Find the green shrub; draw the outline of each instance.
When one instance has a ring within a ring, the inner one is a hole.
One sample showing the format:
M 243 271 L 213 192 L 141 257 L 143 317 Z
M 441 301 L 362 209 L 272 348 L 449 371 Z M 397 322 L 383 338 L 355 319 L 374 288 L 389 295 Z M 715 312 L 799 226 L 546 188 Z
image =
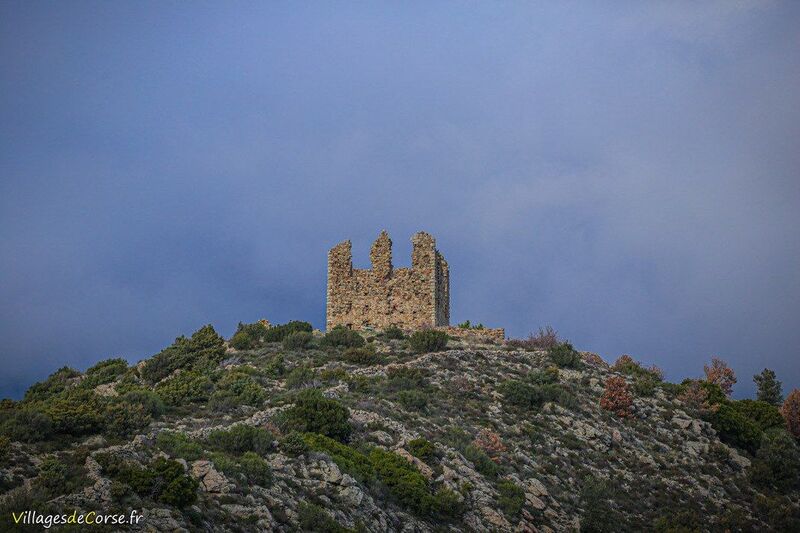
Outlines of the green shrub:
M 93 388 L 99 385 L 109 383 L 113 381 L 128 370 L 127 362 L 121 358 L 114 358 L 101 361 L 87 370 L 85 377 L 81 384 L 82 387 Z
M 636 395 L 640 397 L 652 397 L 655 393 L 656 388 L 659 382 L 651 376 L 643 376 L 635 379 L 632 389 Z
M 279 444 L 279 449 L 285 454 L 291 456 L 297 456 L 305 454 L 308 450 L 308 445 L 300 432 L 292 431 L 280 439 Z
M 409 344 L 415 352 L 420 353 L 436 352 L 444 350 L 447 346 L 448 338 L 447 334 L 441 331 L 433 330 L 420 330 L 413 333 L 409 338 Z
M 565 368 L 579 368 L 581 365 L 581 359 L 580 355 L 569 342 L 562 342 L 549 349 L 549 355 L 551 359 L 558 367 Z
M 251 451 L 261 455 L 265 455 L 274 449 L 274 444 L 275 436 L 269 431 L 262 428 L 241 424 L 237 424 L 226 430 L 215 430 L 210 433 L 207 439 L 208 445 L 212 448 L 231 453 L 238 454 Z
M 182 465 L 176 461 L 158 458 L 147 468 L 142 468 L 133 463 L 129 463 L 115 456 L 107 454 L 100 454 L 95 457 L 106 475 L 119 482 L 129 485 L 133 491 L 143 497 L 150 497 L 155 501 L 181 508 L 196 502 L 198 482 L 185 474 Z
M 302 437 L 309 449 L 327 454 L 337 465 L 340 469 L 362 483 L 366 483 L 374 479 L 376 474 L 369 461 L 366 455 L 329 437 L 323 435 L 312 433 L 306 433 Z
M 718 433 L 720 439 L 724 442 L 746 450 L 753 454 L 755 454 L 760 444 L 762 432 L 757 423 L 746 416 L 727 403 L 719 405 L 718 410 L 710 415 L 712 425 Z
M 354 530 L 349 529 L 342 526 L 331 517 L 322 507 L 306 502 L 302 502 L 299 507 L 298 520 L 299 527 L 302 532 L 325 533 L 354 533 Z
M 373 344 L 369 344 L 365 347 L 359 348 L 347 348 L 342 355 L 343 359 L 348 362 L 359 365 L 367 365 L 367 366 L 376 364 L 380 362 L 381 358 L 377 353 Z
M 37 404 L 37 408 L 46 414 L 52 420 L 54 432 L 77 436 L 101 431 L 105 425 L 103 403 L 100 397 L 90 390 L 76 389 L 71 389 L 45 402 Z
M 305 389 L 298 394 L 294 405 L 281 414 L 280 420 L 285 429 L 322 434 L 342 442 L 347 442 L 352 431 L 349 421 L 349 410 L 337 400 L 325 398 L 319 389 Z
M 263 403 L 267 395 L 265 389 L 254 380 L 252 376 L 241 370 L 234 370 L 226 373 L 217 383 L 215 390 L 211 396 L 209 401 L 209 405 L 212 409 L 221 411 L 233 408 L 242 405 L 246 405 L 256 407 L 260 407 Z
M 105 411 L 105 421 L 106 431 L 109 435 L 122 438 L 127 437 L 148 426 L 152 420 L 151 415 L 142 404 L 132 403 L 128 403 L 124 401 L 116 400 L 107 404 Z
M 793 437 L 785 430 L 780 428 L 772 428 L 765 431 L 762 437 L 760 446 L 752 463 L 750 471 L 750 479 L 758 486 L 775 490 L 781 493 L 787 494 L 793 490 L 800 487 L 800 448 Z
M 305 366 L 298 366 L 291 370 L 287 376 L 285 383 L 288 388 L 293 389 L 301 388 L 316 385 L 316 373 L 311 369 Z
M 397 500 L 401 505 L 420 515 L 433 514 L 436 510 L 436 502 L 428 487 L 427 480 L 412 464 L 399 455 L 376 448 L 370 451 L 369 459 L 380 481 L 385 484 L 393 498 Z
M 156 446 L 169 455 L 182 458 L 188 461 L 192 461 L 200 459 L 203 455 L 203 447 L 184 433 L 169 431 L 161 431 L 156 438 Z
M 429 441 L 423 438 L 419 438 L 409 441 L 406 445 L 406 449 L 414 456 L 426 462 L 433 458 L 435 449 L 434 445 Z
M 757 424 L 762 431 L 772 428 L 786 428 L 786 423 L 777 406 L 762 401 L 747 399 L 743 400 L 730 402 L 731 407 Z
M 218 335 L 211 325 L 207 325 L 194 332 L 190 338 L 178 337 L 173 344 L 151 358 L 147 361 L 141 371 L 141 377 L 149 383 L 156 383 L 173 373 L 177 369 L 211 370 L 224 358 L 225 348 L 224 339 Z
M 333 347 L 357 348 L 365 346 L 365 342 L 362 336 L 357 332 L 341 326 L 336 326 L 324 336 L 320 343 L 322 346 Z
M 262 344 L 267 333 L 268 329 L 263 323 L 259 322 L 249 324 L 245 324 L 240 322 L 237 327 L 236 331 L 229 341 L 229 345 L 237 350 L 248 350 L 256 348 Z
M 11 442 L 9 438 L 4 436 L 0 436 L 0 465 L 4 464 L 9 459 L 11 450 Z
M 507 517 L 514 519 L 518 518 L 525 503 L 525 493 L 523 489 L 511 481 L 505 480 L 501 480 L 497 485 L 499 495 L 497 503 Z
M 401 340 L 405 339 L 405 335 L 401 329 L 396 326 L 392 325 L 388 327 L 383 331 L 383 337 L 388 340 Z
M 516 380 L 507 380 L 498 387 L 498 391 L 502 394 L 504 403 L 528 409 L 537 408 L 543 403 L 541 396 L 535 386 Z
M 277 325 L 267 329 L 264 339 L 267 342 L 282 342 L 285 338 L 294 333 L 301 332 L 306 332 L 311 333 L 313 329 L 312 325 L 307 322 L 294 320 L 282 325 Z
M 616 532 L 619 524 L 616 512 L 610 502 L 613 496 L 612 488 L 608 482 L 598 478 L 587 476 L 583 481 L 580 496 L 580 501 L 584 511 L 580 521 L 580 530 L 590 532 Z
M 49 376 L 46 380 L 33 384 L 26 392 L 23 401 L 28 402 L 45 401 L 63 392 L 74 379 L 80 376 L 80 372 L 66 366 L 61 368 Z
M 0 419 L 0 434 L 4 435 L 13 441 L 27 442 L 29 443 L 43 441 L 48 439 L 52 436 L 53 430 L 53 424 L 51 418 L 45 414 L 28 408 L 9 411 L 5 411 Z
M 48 457 L 43 460 L 39 466 L 39 473 L 35 481 L 36 485 L 45 489 L 50 496 L 66 493 L 66 487 L 68 479 L 68 467 L 58 459 L 54 457 Z
M 426 372 L 419 368 L 405 367 L 392 367 L 387 370 L 387 389 L 391 392 L 403 390 L 421 389 L 425 389 L 427 386 Z
M 125 393 L 119 397 L 119 401 L 131 404 L 136 404 L 141 405 L 144 409 L 151 417 L 156 418 L 162 415 L 166 409 L 163 401 L 159 395 L 152 391 L 144 389 L 136 389 Z
M 283 340 L 283 345 L 286 350 L 300 350 L 308 348 L 312 344 L 313 336 L 311 332 L 303 331 L 299 331 L 288 334 Z
M 453 491 L 445 487 L 440 487 L 434 495 L 434 513 L 446 519 L 456 519 L 462 516 L 465 511 L 465 503 L 463 498 Z
M 281 377 L 285 374 L 286 370 L 285 362 L 284 358 L 282 354 L 277 354 L 271 359 L 264 369 L 264 373 L 268 376 L 273 379 L 277 379 Z
M 529 373 L 526 380 L 533 385 L 545 385 L 558 383 L 560 379 L 559 372 L 557 367 L 550 366 L 543 370 L 534 370 Z
M 481 330 L 485 329 L 485 326 L 481 323 L 474 325 L 471 324 L 470 320 L 467 320 L 457 325 L 458 328 L 463 329 Z
M 468 444 L 463 450 L 463 454 L 465 458 L 474 464 L 476 471 L 489 478 L 496 478 L 500 472 L 500 466 L 492 460 L 483 450 L 472 444 Z
M 417 390 L 403 390 L 398 392 L 397 396 L 398 400 L 403 407 L 408 410 L 419 411 L 423 410 L 427 407 L 428 401 L 428 395 L 421 391 Z
M 203 402 L 209 399 L 213 385 L 209 377 L 197 371 L 183 371 L 175 376 L 161 382 L 156 386 L 155 390 L 165 403 L 172 406 L 181 406 L 186 404 Z
M 777 380 L 775 372 L 773 370 L 765 368 L 761 373 L 753 376 L 753 379 L 757 386 L 757 399 L 772 405 L 779 406 L 783 403 L 782 386 L 781 382 Z
M 272 473 L 269 463 L 263 459 L 255 452 L 246 452 L 241 457 L 239 461 L 241 467 L 241 471 L 249 482 L 264 487 L 268 487 L 272 481 Z

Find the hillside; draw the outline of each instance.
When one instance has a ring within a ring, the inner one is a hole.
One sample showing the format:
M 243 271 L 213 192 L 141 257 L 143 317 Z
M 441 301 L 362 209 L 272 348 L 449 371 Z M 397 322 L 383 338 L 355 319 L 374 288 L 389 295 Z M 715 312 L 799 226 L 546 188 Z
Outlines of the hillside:
M 777 408 L 763 402 L 728 400 L 718 386 L 690 381 L 680 385 L 663 382 L 657 369 L 646 369 L 628 357 L 611 367 L 598 356 L 546 338 L 514 343 L 493 343 L 479 337 L 444 339 L 435 332 L 418 333 L 411 339 L 398 330 L 363 335 L 340 329 L 325 335 L 299 321 L 280 326 L 244 325 L 226 342 L 209 325 L 134 366 L 116 358 L 102 362 L 83 373 L 65 367 L 31 388 L 20 402 L 2 400 L 0 417 L 0 530 L 41 530 L 41 526 L 15 525 L 12 513 L 35 509 L 40 514 L 83 512 L 130 515 L 132 509 L 144 516 L 138 525 L 94 526 L 92 530 L 189 531 L 795 531 L 800 530 L 800 453 Z

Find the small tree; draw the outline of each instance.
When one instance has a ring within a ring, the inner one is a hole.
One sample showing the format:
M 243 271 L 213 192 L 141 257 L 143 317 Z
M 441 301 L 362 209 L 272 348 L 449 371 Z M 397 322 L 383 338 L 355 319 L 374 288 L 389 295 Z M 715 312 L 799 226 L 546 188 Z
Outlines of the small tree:
M 716 357 L 712 357 L 711 366 L 704 365 L 704 370 L 706 377 L 706 381 L 720 386 L 727 396 L 731 395 L 733 386 L 737 381 L 734 371 L 730 368 L 724 360 Z
M 796 439 L 800 439 L 800 389 L 793 389 L 786 398 L 781 409 L 781 413 L 786 421 L 787 427 L 789 431 Z
M 757 399 L 774 405 L 780 405 L 782 400 L 782 383 L 776 379 L 775 371 L 765 368 L 760 374 L 754 375 L 753 379 L 758 388 L 757 395 Z
M 626 382 L 624 378 L 617 376 L 612 376 L 606 381 L 605 390 L 600 399 L 600 404 L 601 408 L 614 412 L 617 416 L 624 417 L 628 417 L 632 415 L 632 407 L 633 401 Z

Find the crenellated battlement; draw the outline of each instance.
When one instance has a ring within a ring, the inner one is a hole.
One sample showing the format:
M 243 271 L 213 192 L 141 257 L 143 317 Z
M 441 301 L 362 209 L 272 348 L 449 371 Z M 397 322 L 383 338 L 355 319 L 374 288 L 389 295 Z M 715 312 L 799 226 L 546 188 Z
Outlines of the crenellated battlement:
M 392 258 L 392 241 L 386 232 L 382 231 L 371 247 L 370 253 L 371 269 L 354 269 L 352 263 L 352 245 L 349 240 L 335 245 L 328 254 L 327 316 L 326 323 L 327 330 L 339 324 L 356 329 L 368 327 L 383 328 L 393 325 L 406 329 L 414 329 L 449 325 L 449 267 L 443 256 L 436 248 L 435 238 L 424 232 L 416 233 L 412 238 L 411 268 L 394 268 Z

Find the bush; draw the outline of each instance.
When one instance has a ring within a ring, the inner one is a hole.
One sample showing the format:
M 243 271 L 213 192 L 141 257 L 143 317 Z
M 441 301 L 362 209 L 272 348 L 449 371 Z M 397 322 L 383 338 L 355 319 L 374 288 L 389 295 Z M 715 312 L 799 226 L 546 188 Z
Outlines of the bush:
M 343 472 L 347 473 L 357 480 L 363 483 L 367 483 L 375 478 L 375 473 L 366 455 L 329 437 L 323 435 L 312 433 L 306 433 L 302 437 L 309 449 L 327 454 L 337 465 Z
M 617 530 L 619 524 L 616 513 L 609 502 L 612 496 L 612 491 L 609 483 L 603 480 L 591 477 L 586 477 L 583 482 L 580 495 L 580 500 L 584 513 L 580 521 L 580 531 L 593 532 L 613 532 Z
M 507 451 L 507 447 L 503 443 L 499 435 L 491 430 L 484 428 L 479 433 L 473 442 L 473 445 L 483 451 L 494 462 L 499 462 L 502 454 Z
M 788 430 L 796 439 L 800 439 L 800 389 L 793 389 L 786 398 L 781 408 L 781 413 L 785 420 Z
M 410 441 L 406 444 L 407 451 L 421 460 L 426 462 L 433 458 L 435 447 L 431 442 L 423 438 L 417 438 Z
M 652 377 L 648 376 L 646 377 L 639 377 L 634 381 L 633 388 L 636 395 L 642 397 L 651 397 L 655 394 L 655 390 L 659 382 Z
M 258 485 L 262 487 L 268 487 L 272 481 L 272 474 L 269 463 L 264 460 L 257 454 L 253 452 L 245 452 L 240 459 L 240 463 L 241 471 L 250 483 Z
M 43 404 L 38 404 L 37 408 L 46 414 L 52 420 L 54 432 L 77 436 L 97 432 L 103 429 L 105 421 L 103 405 L 100 397 L 90 390 L 71 389 Z
M 534 385 L 540 385 L 555 384 L 559 382 L 560 378 L 558 368 L 550 366 L 544 370 L 534 370 L 529 373 L 527 377 L 528 382 Z
M 499 493 L 498 500 L 498 505 L 506 516 L 512 519 L 517 519 L 525 503 L 525 493 L 523 489 L 511 481 L 503 480 L 498 483 L 497 488 Z
M 549 353 L 550 358 L 558 367 L 565 368 L 579 368 L 581 365 L 581 359 L 580 355 L 569 342 L 563 342 L 550 348 Z
M 230 346 L 237 350 L 246 350 L 255 349 L 263 343 L 268 329 L 265 324 L 261 322 L 257 322 L 250 324 L 245 324 L 240 322 L 237 327 L 236 331 L 229 341 Z
M 49 495 L 65 494 L 68 477 L 68 467 L 58 459 L 52 456 L 44 459 L 39 466 L 39 473 L 35 481 L 36 485 L 45 489 Z
M 337 522 L 321 507 L 306 502 L 302 502 L 299 507 L 298 520 L 299 530 L 303 532 L 326 533 L 349 533 L 353 531 L 342 526 Z
M 712 425 L 719 435 L 720 440 L 724 442 L 746 450 L 755 455 L 760 443 L 762 432 L 757 423 L 752 420 L 727 403 L 720 405 L 716 412 L 712 413 L 710 417 Z
M 361 348 L 347 348 L 343 354 L 343 359 L 348 362 L 360 365 L 373 365 L 379 363 L 381 359 L 377 353 L 373 344 L 369 344 L 365 347 Z
M 473 444 L 468 444 L 463 450 L 463 454 L 465 458 L 474 464 L 476 470 L 483 475 L 489 478 L 496 478 L 500 471 L 499 465 L 493 461 L 491 459 L 483 450 Z
M 316 384 L 316 375 L 314 371 L 306 366 L 298 366 L 291 370 L 287 376 L 285 382 L 287 387 L 291 389 L 295 389 L 304 387 L 313 386 Z
M 526 409 L 537 409 L 548 401 L 557 403 L 567 407 L 572 407 L 575 402 L 569 393 L 564 389 L 556 384 L 532 385 L 521 381 L 513 380 L 509 380 L 499 385 L 498 390 L 503 396 L 503 403 L 519 407 Z
M 188 461 L 192 461 L 200 459 L 203 455 L 203 448 L 199 443 L 193 440 L 184 433 L 169 431 L 161 431 L 156 438 L 156 445 L 162 450 L 169 455 L 182 458 Z
M 485 326 L 481 323 L 474 325 L 471 324 L 470 320 L 466 320 L 466 321 L 458 324 L 457 327 L 461 329 L 476 330 L 481 330 L 485 329 Z
M 307 348 L 312 344 L 313 336 L 311 332 L 303 331 L 298 331 L 288 334 L 283 340 L 283 345 L 286 350 L 302 350 Z
M 155 501 L 182 508 L 196 502 L 198 482 L 185 474 L 182 465 L 176 461 L 158 458 L 147 468 L 142 468 L 135 464 L 125 462 L 117 457 L 106 454 L 101 454 L 95 457 L 102 467 L 105 474 L 115 480 L 128 485 L 138 494 L 143 497 L 150 497 Z
M 600 404 L 601 408 L 612 412 L 620 417 L 628 417 L 632 415 L 632 410 L 633 400 L 628 389 L 625 379 L 617 376 L 612 376 L 607 379 L 604 392 L 600 399 Z
M 263 387 L 256 382 L 250 374 L 240 370 L 234 370 L 227 373 L 216 383 L 216 389 L 210 398 L 209 404 L 212 409 L 219 410 L 227 410 L 242 405 L 246 405 L 254 407 L 260 407 L 263 403 L 267 395 Z
M 13 441 L 25 442 L 29 443 L 43 441 L 49 439 L 53 432 L 53 426 L 51 418 L 45 414 L 35 410 L 25 408 L 4 413 L 0 427 L 0 434 L 4 435 Z
M 775 372 L 769 369 L 765 368 L 761 373 L 753 376 L 753 379 L 757 386 L 757 399 L 775 406 L 780 406 L 782 402 L 782 386 L 781 382 L 777 380 Z
M 208 400 L 212 389 L 213 385 L 209 378 L 205 375 L 195 371 L 183 371 L 175 376 L 161 382 L 156 386 L 155 390 L 165 403 L 172 406 L 179 406 L 194 403 L 202 402 Z
M 387 381 L 387 390 L 392 391 L 419 389 L 424 389 L 427 385 L 426 372 L 419 368 L 405 367 L 391 367 L 386 371 Z
M 312 325 L 307 322 L 294 320 L 282 325 L 277 325 L 267 329 L 264 338 L 265 342 L 282 342 L 285 338 L 294 333 L 301 332 L 306 332 L 311 333 L 313 329 Z
M 750 469 L 751 480 L 760 487 L 769 488 L 785 494 L 800 487 L 800 478 L 798 474 L 800 470 L 800 448 L 788 432 L 780 428 L 773 428 L 764 432 L 760 445 Z
M 405 335 L 401 329 L 396 326 L 392 325 L 388 327 L 383 331 L 383 337 L 388 340 L 401 340 L 405 339 Z
M 649 368 L 645 368 L 642 364 L 634 360 L 630 355 L 621 355 L 611 368 L 614 371 L 629 375 L 637 378 L 646 379 L 657 383 L 663 381 L 663 372 L 660 368 L 653 366 Z
M 433 330 L 420 330 L 413 333 L 409 338 L 409 344 L 414 351 L 418 353 L 425 353 L 442 351 L 446 348 L 448 340 L 447 334 L 441 331 Z
M 206 325 L 192 334 L 191 338 L 178 337 L 173 344 L 160 352 L 147 361 L 141 371 L 141 378 L 150 383 L 157 383 L 178 369 L 211 370 L 223 359 L 225 351 L 224 339 L 218 335 L 211 325 Z
M 319 345 L 330 347 L 335 347 L 356 348 L 363 347 L 365 344 L 363 337 L 357 332 L 341 326 L 336 326 L 324 336 Z
M 148 426 L 152 420 L 151 415 L 142 404 L 132 403 L 128 403 L 124 401 L 117 400 L 111 402 L 106 406 L 105 413 L 105 419 L 106 431 L 109 435 L 122 438 L 127 437 Z
M 156 418 L 160 416 L 164 413 L 165 407 L 164 403 L 160 396 L 152 391 L 144 389 L 130 391 L 119 397 L 119 401 L 131 404 L 136 404 L 141 405 L 144 409 L 151 417 Z
M 0 465 L 4 464 L 8 460 L 10 456 L 11 448 L 11 442 L 9 438 L 4 436 L 0 436 Z
M 762 431 L 772 428 L 785 428 L 785 421 L 777 407 L 766 402 L 756 400 L 747 399 L 738 401 L 732 401 L 730 405 L 740 413 L 755 422 Z
M 407 410 L 420 411 L 427 407 L 427 395 L 421 391 L 417 390 L 403 390 L 398 392 L 397 397 L 401 405 Z
M 277 379 L 283 376 L 286 372 L 285 361 L 283 355 L 277 354 L 271 359 L 264 369 L 264 373 L 268 376 L 273 379 Z
M 26 391 L 23 402 L 28 402 L 45 401 L 63 392 L 80 374 L 77 370 L 64 366 L 49 376 L 46 380 L 34 384 Z
M 370 451 L 369 459 L 380 481 L 385 484 L 393 498 L 397 500 L 401 505 L 420 515 L 431 514 L 436 511 L 436 502 L 434 496 L 430 493 L 426 479 L 412 464 L 399 455 L 376 448 Z
M 211 432 L 207 438 L 207 442 L 210 447 L 219 450 L 230 453 L 238 454 L 251 451 L 261 455 L 265 455 L 274 449 L 273 443 L 275 439 L 274 435 L 269 431 L 262 428 L 241 424 L 237 424 L 226 430 L 215 430 Z
M 724 360 L 716 357 L 712 357 L 712 366 L 704 365 L 704 370 L 706 377 L 706 382 L 719 385 L 726 396 L 731 396 L 733 386 L 737 381 L 734 371 L 730 368 Z
M 302 434 L 296 431 L 292 431 L 280 439 L 279 444 L 279 449 L 288 456 L 297 456 L 305 454 L 308 450 L 308 445 L 303 438 Z
M 286 430 L 293 430 L 304 432 L 318 433 L 343 442 L 347 441 L 352 431 L 349 421 L 349 410 L 337 400 L 325 398 L 319 389 L 305 389 L 298 394 L 294 405 L 282 413 L 281 421 Z
M 121 358 L 115 358 L 102 361 L 88 369 L 84 379 L 81 383 L 81 387 L 93 388 L 99 385 L 109 383 L 113 381 L 128 370 L 127 361 Z
M 544 350 L 549 350 L 555 347 L 559 344 L 557 333 L 550 325 L 545 328 L 539 328 L 538 335 L 530 334 L 527 339 L 513 339 L 508 341 L 507 345 L 529 351 Z

